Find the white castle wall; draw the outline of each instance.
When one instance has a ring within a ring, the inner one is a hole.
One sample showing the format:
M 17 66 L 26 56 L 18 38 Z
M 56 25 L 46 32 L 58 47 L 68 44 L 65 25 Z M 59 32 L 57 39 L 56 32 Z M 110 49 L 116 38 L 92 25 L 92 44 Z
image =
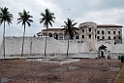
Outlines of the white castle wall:
M 121 55 L 124 54 L 124 44 L 116 44 L 102 43 L 97 43 L 96 46 L 97 52 L 98 50 L 98 48 L 102 45 L 106 46 L 107 48 L 106 47 L 107 51 L 111 52 L 108 54 L 110 55 L 112 59 L 118 59 L 119 56 L 123 56 Z
M 24 46 L 24 54 L 32 54 L 36 55 L 40 54 L 38 55 L 43 55 L 44 51 L 45 37 L 25 37 Z M 22 37 L 6 37 L 5 40 L 5 46 L 6 56 L 19 55 L 21 54 L 22 46 Z M 47 54 L 66 54 L 67 52 L 67 42 L 61 42 L 52 38 L 47 38 Z M 70 43 L 69 53 L 72 54 L 80 53 L 85 51 L 85 43 L 72 43 L 74 42 Z M 3 45 L 1 45 L 1 54 L 3 57 Z
M 87 52 L 86 46 L 88 45 L 85 43 L 78 42 L 74 41 L 76 42 L 70 42 L 69 55 L 70 56 L 76 58 L 95 58 L 97 57 L 98 49 L 101 45 L 102 45 L 106 46 L 108 51 L 110 51 L 110 54 L 113 59 L 116 59 L 124 53 L 124 44 L 115 44 L 117 45 L 106 43 L 101 42 L 103 43 L 101 43 L 99 42 L 95 44 L 96 51 L 94 52 Z M 24 50 L 24 55 L 38 55 L 43 56 L 44 51 L 45 37 L 25 37 Z M 47 55 L 66 56 L 67 50 L 67 41 L 62 41 L 56 40 L 52 38 L 48 38 L 47 41 Z M 6 37 L 5 40 L 6 52 L 6 56 L 21 55 L 22 45 L 22 37 Z M 0 56 L 3 56 L 3 45 L 1 45 L 0 51 L 1 55 Z

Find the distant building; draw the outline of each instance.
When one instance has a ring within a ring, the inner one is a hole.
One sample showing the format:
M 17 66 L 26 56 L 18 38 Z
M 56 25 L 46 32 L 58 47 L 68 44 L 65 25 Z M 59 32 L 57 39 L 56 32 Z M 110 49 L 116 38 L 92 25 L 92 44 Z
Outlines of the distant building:
M 111 54 L 115 52 L 114 49 L 112 52 L 112 46 L 118 44 L 122 44 L 122 27 L 124 26 L 120 25 L 112 25 L 104 24 L 100 25 L 93 22 L 83 22 L 85 23 L 81 23 L 77 28 L 75 28 L 77 33 L 73 36 L 70 37 L 70 41 L 73 42 L 82 43 L 86 44 L 85 48 L 85 52 L 88 53 L 94 52 L 98 54 L 99 57 L 104 56 L 106 57 Z M 64 28 L 47 28 L 49 29 L 44 29 L 39 33 L 36 35 L 41 36 L 46 36 L 47 34 L 47 37 L 52 37 L 56 39 L 57 40 L 62 41 L 66 41 L 68 37 L 69 36 L 64 35 L 64 31 L 62 29 Z M 117 50 L 121 48 L 119 47 L 118 47 Z M 116 52 L 117 53 L 120 51 Z
M 95 43 L 96 42 L 103 41 L 113 44 L 122 43 L 122 27 L 124 26 L 118 25 L 105 25 L 107 24 L 101 25 L 97 24 L 93 22 L 86 22 L 82 23 L 78 26 L 80 27 L 75 28 L 77 33 L 69 39 L 74 40 L 75 40 L 79 42 L 86 42 L 90 40 Z M 46 35 L 50 37 L 52 37 L 58 40 L 67 40 L 67 36 L 64 35 L 64 31 L 62 29 L 64 28 L 49 28 L 47 29 L 43 29 L 42 32 L 40 32 L 36 35 L 41 36 L 46 36 Z
M 70 38 L 69 49 L 69 57 L 76 58 L 98 58 L 105 57 L 105 58 L 118 59 L 123 53 L 124 55 L 124 43 L 122 40 L 122 25 L 107 25 L 109 24 L 100 25 L 93 22 L 85 22 L 80 24 L 78 25 L 80 26 L 73 28 L 75 29 L 77 33 L 76 34 L 71 36 Z M 43 29 L 41 32 L 37 33 L 37 36 L 39 37 L 25 37 L 24 50 L 24 54 L 27 55 L 43 56 L 44 54 L 44 50 L 45 38 L 47 35 L 47 56 L 57 56 L 61 57 L 65 56 L 66 58 L 67 48 L 67 40 L 69 36 L 68 35 L 64 35 L 64 30 L 61 30 L 64 28 L 50 28 L 46 29 Z M 6 51 L 6 55 L 8 56 L 19 55 L 19 56 L 21 55 L 22 41 L 22 37 L 5 37 Z M 1 45 L 0 52 L 3 57 L 3 45 Z

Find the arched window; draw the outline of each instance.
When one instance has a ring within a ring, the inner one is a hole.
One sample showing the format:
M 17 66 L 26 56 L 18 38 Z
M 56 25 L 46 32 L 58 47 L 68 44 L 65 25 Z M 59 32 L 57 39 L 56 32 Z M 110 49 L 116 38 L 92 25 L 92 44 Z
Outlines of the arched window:
M 79 39 L 79 33 L 76 33 L 75 37 L 77 37 L 74 39 Z
M 49 33 L 49 37 L 52 37 L 52 33 Z
M 84 33 L 84 29 L 82 29 L 83 34 Z
M 118 31 L 118 34 L 121 34 L 121 31 Z
M 82 35 L 82 38 L 84 38 L 84 35 Z
M 114 39 L 116 39 L 115 35 L 113 38 Z
M 116 34 L 115 30 L 114 32 L 113 30 L 113 34 Z
M 89 28 L 89 32 L 91 32 L 91 28 Z
M 103 39 L 105 39 L 103 35 L 102 38 Z
M 59 33 L 59 40 L 63 40 L 63 33 Z
M 108 34 L 110 34 L 110 31 L 108 31 Z
M 91 38 L 91 34 L 89 34 L 89 38 Z
M 56 33 L 54 33 L 53 36 L 55 39 L 58 39 L 58 34 Z
M 104 34 L 104 31 L 102 31 L 102 34 Z
M 97 34 L 100 34 L 100 31 L 97 31 Z
M 111 38 L 109 35 L 108 37 L 109 41 Z
M 97 39 L 100 39 L 99 35 L 98 37 L 97 35 Z

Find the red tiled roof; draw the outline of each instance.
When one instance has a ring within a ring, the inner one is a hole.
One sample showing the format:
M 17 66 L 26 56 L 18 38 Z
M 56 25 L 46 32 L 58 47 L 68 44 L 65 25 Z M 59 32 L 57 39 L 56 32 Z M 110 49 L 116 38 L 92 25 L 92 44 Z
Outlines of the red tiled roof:
M 97 24 L 97 28 L 122 28 L 124 26 L 118 25 L 103 25 L 105 24 L 101 25 L 102 24 L 98 25 Z M 41 30 L 43 31 L 58 31 L 64 29 L 62 28 L 50 28 L 46 29 Z M 78 28 L 74 28 L 77 29 L 78 31 Z
M 50 28 L 46 29 L 41 30 L 43 31 L 56 31 L 64 29 L 62 28 Z
M 43 31 L 58 31 L 64 29 L 62 28 L 50 28 L 46 29 L 41 30 Z M 74 28 L 77 29 L 79 28 Z
M 97 28 L 122 28 L 124 26 L 118 25 L 97 25 Z

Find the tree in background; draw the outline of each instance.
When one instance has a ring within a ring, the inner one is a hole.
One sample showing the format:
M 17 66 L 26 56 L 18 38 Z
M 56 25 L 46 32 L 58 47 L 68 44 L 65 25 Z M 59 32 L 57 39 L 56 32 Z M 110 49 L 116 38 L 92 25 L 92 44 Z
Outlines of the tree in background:
M 55 16 L 54 18 L 54 13 L 52 13 L 48 10 L 50 9 L 45 9 L 45 13 L 41 13 L 42 18 L 40 18 L 40 23 L 43 23 L 44 27 L 46 27 L 46 34 L 45 43 L 44 52 L 44 56 L 46 56 L 47 42 L 47 30 L 49 27 L 49 25 L 52 26 L 52 22 L 54 22 Z
M 5 58 L 5 22 L 9 23 L 8 24 L 8 25 L 12 24 L 13 15 L 9 12 L 7 7 L 3 7 L 5 8 L 0 8 L 0 26 L 3 22 L 4 23 L 4 27 L 3 38 L 3 54 Z
M 77 23 L 78 22 L 74 23 L 73 24 L 74 20 L 72 20 L 68 18 L 67 17 L 67 21 L 64 21 L 65 24 L 63 29 L 61 30 L 64 30 L 64 33 L 67 37 L 68 35 L 68 40 L 67 53 L 67 58 L 68 56 L 69 46 L 69 42 L 70 38 L 74 36 L 76 32 L 76 28 L 73 27 L 77 24 Z
M 34 21 L 30 18 L 32 18 L 34 17 L 30 15 L 30 12 L 28 12 L 25 10 L 24 9 L 22 13 L 20 12 L 18 13 L 19 17 L 17 20 L 18 21 L 17 25 L 18 24 L 22 22 L 22 26 L 24 26 L 23 39 L 22 43 L 22 47 L 21 56 L 23 56 L 24 45 L 24 41 L 25 33 L 26 23 L 30 28 L 31 24 L 29 23 Z

